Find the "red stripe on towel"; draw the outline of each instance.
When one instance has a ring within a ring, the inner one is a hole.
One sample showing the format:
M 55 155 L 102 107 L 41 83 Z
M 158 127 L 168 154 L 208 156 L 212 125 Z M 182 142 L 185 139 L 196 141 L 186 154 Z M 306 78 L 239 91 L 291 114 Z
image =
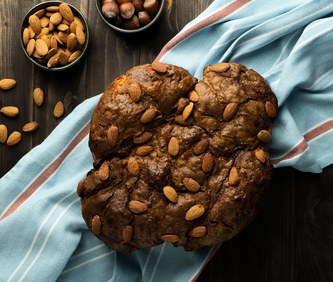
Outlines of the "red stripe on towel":
M 325 133 L 333 129 L 333 119 L 332 119 L 316 127 L 308 132 L 304 135 L 304 140 L 291 151 L 287 154 L 280 158 L 271 160 L 272 164 L 275 165 L 282 161 L 291 159 L 305 152 L 305 151 L 308 147 L 308 142 Z
M 61 164 L 65 159 L 75 148 L 90 132 L 90 123 L 88 123 L 77 135 L 72 141 L 59 156 L 56 160 L 47 167 L 35 180 L 16 200 L 7 210 L 5 214 L 0 218 L 0 222 L 7 217 L 19 208 L 38 188 L 58 169 Z
M 252 0 L 237 0 L 220 11 L 219 11 L 206 18 L 189 28 L 185 31 L 176 36 L 165 45 L 159 54 L 156 58 L 155 61 L 159 61 L 164 54 L 165 54 L 176 45 L 183 40 L 193 33 L 210 25 L 214 23 L 231 14 L 243 6 L 247 3 L 251 1 Z

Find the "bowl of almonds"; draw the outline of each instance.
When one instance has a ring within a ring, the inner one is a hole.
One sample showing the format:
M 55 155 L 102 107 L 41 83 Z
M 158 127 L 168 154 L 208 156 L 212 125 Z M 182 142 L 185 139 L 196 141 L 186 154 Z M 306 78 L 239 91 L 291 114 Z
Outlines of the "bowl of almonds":
M 154 24 L 158 19 L 162 13 L 165 0 L 96 0 L 96 5 L 97 11 L 102 20 L 110 27 L 116 31 L 122 33 L 136 33 L 145 30 Z
M 28 59 L 42 69 L 52 71 L 59 71 L 67 69 L 77 64 L 83 57 L 87 50 L 89 39 L 89 30 L 87 22 L 85 18 L 80 11 L 73 6 L 64 2 L 54 1 L 49 1 L 38 4 L 29 10 L 26 14 L 21 24 L 20 31 L 20 42 L 23 50 Z

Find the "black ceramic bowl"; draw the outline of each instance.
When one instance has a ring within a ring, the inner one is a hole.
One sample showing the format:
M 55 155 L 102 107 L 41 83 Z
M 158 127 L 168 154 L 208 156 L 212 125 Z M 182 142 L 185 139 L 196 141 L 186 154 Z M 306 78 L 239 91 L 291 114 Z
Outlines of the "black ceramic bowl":
M 29 26 L 29 17 L 38 11 L 45 8 L 49 6 L 59 6 L 60 4 L 66 2 L 56 1 L 49 1 L 47 2 L 43 2 L 35 6 L 28 11 L 22 20 L 19 32 L 20 43 L 23 51 L 27 58 L 33 63 L 37 66 L 45 70 L 50 71 L 59 71 L 66 70 L 71 67 L 78 64 L 82 59 L 86 53 L 89 41 L 89 28 L 86 20 L 82 13 L 76 8 L 70 4 L 66 3 L 71 9 L 74 15 L 78 17 L 81 21 L 85 27 L 86 40 L 81 51 L 81 55 L 74 61 L 63 66 L 59 64 L 54 67 L 47 67 L 47 65 L 42 63 L 37 60 L 32 56 L 29 56 L 27 52 L 26 47 L 23 42 L 23 32 L 25 28 Z
M 105 24 L 112 28 L 114 30 L 121 33 L 127 34 L 131 34 L 140 32 L 147 29 L 153 25 L 158 20 L 162 13 L 165 0 L 159 0 L 160 7 L 157 13 L 154 17 L 151 22 L 146 25 L 143 26 L 136 29 L 127 29 L 124 27 L 117 27 L 116 25 L 112 24 L 112 20 L 109 19 L 104 16 L 102 12 L 102 0 L 95 0 L 96 6 L 97 11 L 102 20 L 106 23 Z

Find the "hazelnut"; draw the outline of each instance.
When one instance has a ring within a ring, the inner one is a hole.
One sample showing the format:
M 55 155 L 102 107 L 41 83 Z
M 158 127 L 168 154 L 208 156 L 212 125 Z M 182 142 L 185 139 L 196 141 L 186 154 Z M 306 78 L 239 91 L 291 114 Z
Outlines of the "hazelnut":
M 152 18 L 151 17 L 148 13 L 149 12 L 143 11 L 139 12 L 138 15 L 139 21 L 142 26 L 144 26 L 151 22 Z
M 135 10 L 135 8 L 133 4 L 128 2 L 129 3 L 124 3 L 119 6 L 119 9 L 121 17 L 125 19 L 131 19 L 134 14 Z
M 143 5 L 144 1 L 145 0 L 133 0 L 133 4 L 137 12 L 143 11 L 144 9 Z
M 117 0 L 115 1 L 119 4 L 118 5 L 124 4 L 122 3 L 127 3 L 131 2 L 131 3 L 134 1 L 130 0 Z
M 140 26 L 139 20 L 137 16 L 135 14 L 131 19 L 125 20 L 125 23 L 124 24 L 127 29 L 131 29 L 131 30 L 139 28 Z
M 102 7 L 102 12 L 104 16 L 110 19 L 115 18 L 117 17 L 119 13 L 119 9 L 118 5 L 114 2 L 106 2 Z
M 122 17 L 121 17 L 119 14 L 116 18 L 112 19 L 111 23 L 116 26 L 118 27 L 122 27 L 124 25 L 124 21 Z
M 146 11 L 152 16 L 155 16 L 156 15 L 158 11 L 160 6 L 158 1 L 156 0 L 145 0 L 143 6 Z

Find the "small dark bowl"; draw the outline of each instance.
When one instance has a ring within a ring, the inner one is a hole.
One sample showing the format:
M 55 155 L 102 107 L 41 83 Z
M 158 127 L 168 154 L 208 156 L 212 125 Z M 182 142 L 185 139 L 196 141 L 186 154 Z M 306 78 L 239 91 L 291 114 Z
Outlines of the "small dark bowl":
M 19 31 L 20 31 L 19 37 L 20 39 L 20 43 L 24 53 L 29 60 L 37 66 L 45 70 L 50 71 L 61 71 L 66 70 L 71 67 L 78 64 L 82 59 L 86 53 L 89 41 L 89 29 L 87 21 L 83 15 L 78 9 L 71 5 L 65 2 L 57 1 L 50 1 L 46 2 L 43 2 L 35 6 L 28 11 L 24 17 L 21 23 Z M 59 66 L 52 67 L 50 68 L 34 59 L 34 58 L 29 56 L 26 50 L 26 46 L 24 46 L 23 39 L 23 30 L 29 25 L 28 21 L 29 17 L 39 10 L 44 9 L 49 6 L 58 5 L 62 3 L 66 3 L 71 9 L 74 15 L 78 17 L 82 22 L 85 26 L 86 30 L 85 29 L 86 35 L 86 41 L 84 47 L 80 56 L 74 61 L 64 66 L 59 65 Z
M 112 28 L 114 30 L 121 33 L 127 34 L 131 34 L 140 32 L 145 30 L 152 26 L 158 20 L 162 13 L 165 1 L 166 0 L 159 0 L 160 6 L 158 13 L 155 16 L 150 23 L 144 26 L 137 29 L 127 29 L 118 27 L 112 24 L 109 19 L 106 18 L 102 13 L 102 9 L 101 0 L 95 0 L 96 6 L 97 11 L 102 20 L 106 23 L 105 24 Z

